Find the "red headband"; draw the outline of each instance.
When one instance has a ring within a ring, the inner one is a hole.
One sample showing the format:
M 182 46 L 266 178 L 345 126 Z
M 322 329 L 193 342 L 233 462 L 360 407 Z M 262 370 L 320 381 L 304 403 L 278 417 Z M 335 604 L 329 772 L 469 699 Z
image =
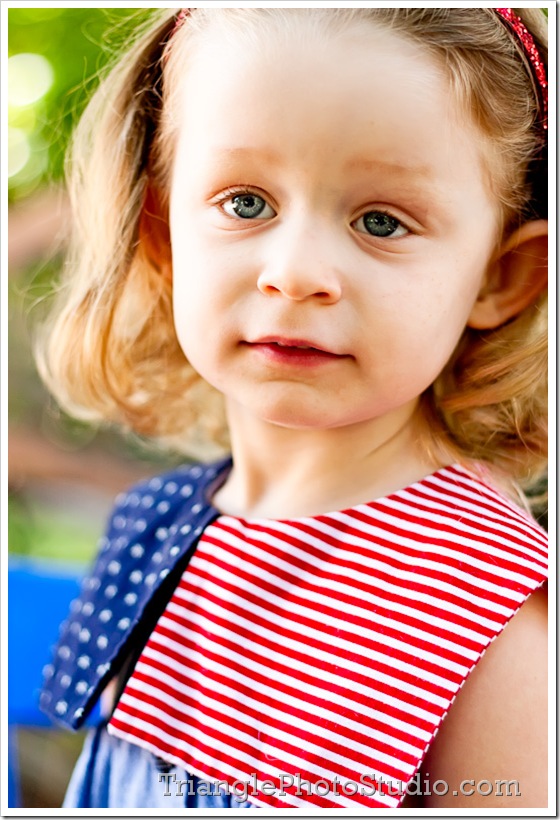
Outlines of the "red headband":
M 540 105 L 542 116 L 541 123 L 543 130 L 547 131 L 548 93 L 548 86 L 546 68 L 533 37 L 519 17 L 512 8 L 497 8 L 493 10 L 510 31 L 514 34 L 524 56 L 528 60 L 530 70 L 536 86 L 537 95 Z M 175 24 L 170 36 L 172 38 L 191 12 L 191 8 L 183 8 L 177 14 Z
M 540 102 L 542 117 L 542 128 L 547 131 L 548 91 L 546 68 L 533 37 L 519 17 L 512 8 L 495 8 L 495 12 L 515 35 L 520 45 L 524 56 L 529 61 L 530 69 L 536 85 L 537 95 Z

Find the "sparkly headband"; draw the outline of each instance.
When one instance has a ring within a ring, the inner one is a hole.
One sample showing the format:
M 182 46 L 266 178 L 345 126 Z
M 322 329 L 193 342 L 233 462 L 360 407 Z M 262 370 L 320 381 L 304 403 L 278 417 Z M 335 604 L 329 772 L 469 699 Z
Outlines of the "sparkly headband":
M 515 11 L 511 8 L 497 8 L 489 10 L 494 11 L 510 32 L 514 35 L 523 56 L 528 62 L 531 75 L 535 83 L 535 87 L 541 111 L 541 127 L 546 132 L 548 125 L 547 117 L 548 109 L 548 86 L 546 68 L 533 37 Z M 182 25 L 191 12 L 191 8 L 183 8 L 178 13 L 175 20 L 175 25 L 171 32 L 169 39 L 171 39 Z
M 519 17 L 512 8 L 498 8 L 493 9 L 510 31 L 514 33 L 517 41 L 525 58 L 529 63 L 531 74 L 534 80 L 538 99 L 540 104 L 542 118 L 541 123 L 542 128 L 546 131 L 548 126 L 547 118 L 548 108 L 548 86 L 546 68 L 533 37 Z

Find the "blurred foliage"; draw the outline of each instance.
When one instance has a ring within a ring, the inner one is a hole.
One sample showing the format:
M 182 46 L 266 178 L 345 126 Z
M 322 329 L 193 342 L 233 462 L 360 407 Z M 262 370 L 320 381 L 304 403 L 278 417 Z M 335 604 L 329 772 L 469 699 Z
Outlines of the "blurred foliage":
M 131 21 L 146 16 L 150 10 L 123 8 L 16 8 L 8 9 L 8 79 L 9 113 L 8 119 L 10 155 L 9 197 L 11 202 L 21 199 L 47 182 L 59 180 L 63 172 L 63 157 L 71 131 L 96 85 L 99 72 L 127 39 Z
M 88 564 L 93 558 L 100 527 L 84 521 L 84 517 L 73 517 L 45 503 L 41 504 L 21 493 L 11 493 L 8 498 L 8 541 L 10 554 L 18 554 L 39 558 Z

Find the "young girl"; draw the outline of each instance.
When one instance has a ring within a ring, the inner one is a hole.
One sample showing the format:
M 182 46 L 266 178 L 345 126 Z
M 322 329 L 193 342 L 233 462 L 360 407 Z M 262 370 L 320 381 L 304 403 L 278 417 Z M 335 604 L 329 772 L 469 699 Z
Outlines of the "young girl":
M 96 562 L 64 626 L 42 697 L 44 710 L 66 725 L 78 728 L 101 693 L 107 720 L 90 734 L 66 796 L 67 807 L 205 808 L 347 808 L 359 813 L 378 807 L 542 807 L 546 805 L 545 535 L 526 510 L 522 492 L 541 478 L 545 456 L 546 115 L 545 20 L 540 9 L 380 8 L 203 8 L 158 11 L 99 90 L 81 124 L 73 153 L 75 240 L 55 314 L 42 348 L 42 372 L 65 407 L 188 447 L 211 441 L 232 458 L 178 469 L 143 482 L 118 499 Z

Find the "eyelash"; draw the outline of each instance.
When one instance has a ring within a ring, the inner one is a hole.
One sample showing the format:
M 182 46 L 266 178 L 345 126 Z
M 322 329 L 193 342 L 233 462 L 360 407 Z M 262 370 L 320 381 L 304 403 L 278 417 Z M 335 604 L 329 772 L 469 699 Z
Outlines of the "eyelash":
M 388 211 L 381 209 L 372 209 L 371 211 L 367 211 L 360 217 L 352 223 L 354 226 L 362 220 L 371 215 L 381 216 L 396 224 L 396 228 L 394 233 L 376 235 L 367 230 L 360 231 L 356 228 L 358 232 L 366 234 L 375 238 L 400 238 L 411 233 L 410 229 L 398 218 Z M 405 232 L 395 235 L 395 233 L 401 229 Z
M 224 205 L 232 201 L 237 197 L 241 197 L 245 196 L 259 198 L 264 204 L 264 211 L 267 207 L 276 215 L 272 207 L 262 195 L 252 190 L 248 187 L 243 188 L 234 188 L 228 189 L 216 200 L 216 204 L 220 207 L 229 218 L 249 222 L 255 219 L 270 219 L 270 216 L 264 217 L 260 217 L 260 212 L 254 217 L 244 217 L 237 215 L 230 214 L 225 210 Z M 378 215 L 384 217 L 396 225 L 394 233 L 383 234 L 377 235 L 366 229 L 364 230 L 355 229 L 360 233 L 368 235 L 374 238 L 400 238 L 413 232 L 399 219 L 388 211 L 381 209 L 374 209 L 370 211 L 367 211 L 360 217 L 352 223 L 353 228 L 359 222 L 370 215 Z M 400 230 L 405 232 L 395 237 L 394 234 Z
M 265 204 L 265 208 L 268 207 L 273 211 L 274 210 L 271 205 L 267 202 L 266 198 L 256 191 L 252 190 L 248 187 L 234 189 L 233 188 L 225 190 L 215 202 L 222 210 L 226 215 L 232 219 L 237 219 L 240 221 L 251 221 L 249 217 L 234 216 L 225 211 L 224 205 L 238 197 L 254 197 L 262 200 Z M 255 219 L 260 218 L 257 215 Z

